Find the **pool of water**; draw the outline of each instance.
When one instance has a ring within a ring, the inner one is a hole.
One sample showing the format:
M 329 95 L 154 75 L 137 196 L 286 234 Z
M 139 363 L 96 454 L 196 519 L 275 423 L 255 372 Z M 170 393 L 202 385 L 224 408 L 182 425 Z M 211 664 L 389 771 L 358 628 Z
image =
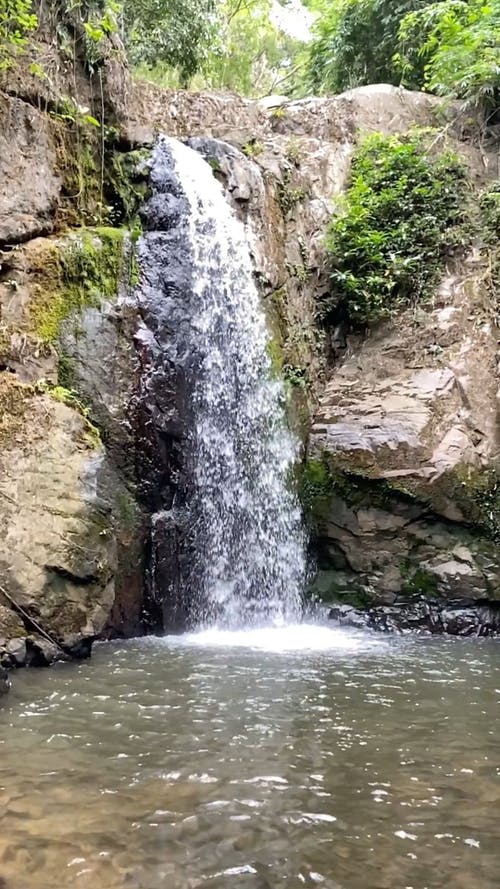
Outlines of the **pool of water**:
M 495 641 L 394 639 L 326 628 L 298 627 L 247 634 L 206 632 L 196 636 L 143 640 L 96 646 L 91 662 L 16 673 L 14 691 L 0 704 L 0 878 L 7 889 L 63 889 L 67 887 L 102 889 L 268 889 L 318 886 L 337 889 L 499 889 L 500 875 L 500 645 Z

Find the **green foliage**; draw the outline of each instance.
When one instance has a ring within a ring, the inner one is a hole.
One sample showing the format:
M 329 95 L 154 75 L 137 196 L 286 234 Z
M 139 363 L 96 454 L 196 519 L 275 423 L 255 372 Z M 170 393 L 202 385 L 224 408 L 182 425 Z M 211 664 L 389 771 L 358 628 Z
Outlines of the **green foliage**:
M 441 95 L 460 98 L 480 108 L 488 119 L 498 110 L 500 95 L 500 0 L 441 0 L 425 5 L 424 9 L 410 13 L 402 21 L 399 34 L 401 49 L 397 61 L 405 78 L 412 79 L 425 64 L 423 82 L 426 88 Z
M 37 26 L 37 17 L 31 11 L 32 4 L 30 0 L 1 0 L 0 5 L 0 72 L 9 68 L 16 54 L 26 45 L 27 37 Z
M 118 18 L 121 13 L 121 3 L 116 0 L 87 0 L 79 5 L 85 37 L 85 60 L 88 67 L 92 72 L 102 64 L 105 54 L 105 39 L 118 30 Z
M 284 381 L 292 387 L 307 390 L 309 383 L 307 372 L 305 368 L 295 364 L 287 363 L 283 365 L 282 373 Z
M 426 0 L 340 0 L 336 3 L 324 2 L 320 4 L 314 39 L 309 47 L 304 76 L 306 90 L 318 93 L 335 93 L 364 84 L 386 82 L 398 85 L 401 77 L 393 58 L 399 48 L 398 33 L 400 24 L 405 15 L 426 6 Z M 408 81 L 410 86 L 418 87 L 422 80 L 423 70 L 416 64 Z
M 244 95 L 263 96 L 290 82 L 295 70 L 293 59 L 300 43 L 285 34 L 272 20 L 273 0 L 196 0 L 124 0 L 125 39 L 129 56 L 137 76 L 148 78 L 163 86 L 171 87 L 192 85 L 197 88 L 229 89 Z
M 488 119 L 498 111 L 500 94 L 500 0 L 379 0 L 341 0 L 333 4 L 325 0 L 318 0 L 319 15 L 314 39 L 309 47 L 304 78 L 306 89 L 321 93 L 336 93 L 355 86 L 378 82 L 401 83 L 410 88 L 425 89 L 443 96 L 460 98 L 480 108 Z
M 457 155 L 446 149 L 437 155 L 429 150 L 431 135 L 416 131 L 412 134 L 399 136 L 371 135 L 362 142 L 354 156 L 350 180 L 341 214 L 332 221 L 327 238 L 331 271 L 331 292 L 321 307 L 326 321 L 340 308 L 353 322 L 368 324 L 378 321 L 404 306 L 423 301 L 430 295 L 450 251 L 462 245 L 464 236 L 459 226 L 464 220 L 467 183 L 465 164 Z
M 90 109 L 80 105 L 73 97 L 62 95 L 59 96 L 54 110 L 50 112 L 54 118 L 63 122 L 83 126 L 100 127 L 100 123 L 95 117 L 90 114 Z
M 295 71 L 294 59 L 300 44 L 290 37 L 272 21 L 273 0 L 222 0 L 217 4 L 216 29 L 216 39 L 208 54 L 203 70 L 203 85 L 217 89 L 226 88 L 245 95 L 258 97 L 288 88 L 292 81 Z
M 186 86 L 191 77 L 203 66 L 214 39 L 214 0 L 124 0 L 123 7 L 126 46 L 131 63 L 150 70 L 159 63 L 178 70 L 181 83 Z
M 263 144 L 259 140 L 253 139 L 243 145 L 242 150 L 245 155 L 250 158 L 257 157 L 263 152 L 264 148 Z
M 306 196 L 305 190 L 303 186 L 294 182 L 292 170 L 287 168 L 283 172 L 281 181 L 278 186 L 278 200 L 282 211 L 285 216 L 290 213 L 297 204 L 303 201 Z
M 500 236 L 500 181 L 496 181 L 483 191 L 480 197 L 479 204 L 481 220 L 486 243 L 499 246 Z

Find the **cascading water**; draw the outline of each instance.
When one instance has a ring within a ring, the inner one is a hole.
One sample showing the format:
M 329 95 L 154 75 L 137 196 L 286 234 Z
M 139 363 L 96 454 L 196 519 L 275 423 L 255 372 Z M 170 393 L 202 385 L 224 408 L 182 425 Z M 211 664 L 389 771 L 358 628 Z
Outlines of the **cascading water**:
M 189 404 L 189 420 L 182 447 L 187 448 L 184 516 L 188 513 L 188 543 L 183 561 L 184 583 L 197 590 L 195 622 L 233 628 L 298 620 L 305 579 L 305 540 L 299 503 L 290 483 L 291 470 L 297 455 L 297 446 L 286 424 L 283 383 L 272 376 L 265 319 L 254 278 L 244 227 L 232 211 L 210 166 L 197 152 L 175 140 L 161 136 L 153 154 L 151 176 L 153 191 L 149 216 L 149 229 L 155 224 L 165 232 L 181 226 L 184 257 L 183 285 L 172 287 L 170 263 L 161 264 L 167 271 L 150 279 L 150 290 L 156 286 L 156 300 L 164 299 L 162 311 L 176 344 L 167 351 L 183 369 L 183 389 Z M 142 266 L 158 262 L 158 250 L 172 250 L 172 240 L 153 231 L 145 235 L 141 253 Z M 159 512 L 156 518 L 155 540 L 172 530 L 171 513 Z

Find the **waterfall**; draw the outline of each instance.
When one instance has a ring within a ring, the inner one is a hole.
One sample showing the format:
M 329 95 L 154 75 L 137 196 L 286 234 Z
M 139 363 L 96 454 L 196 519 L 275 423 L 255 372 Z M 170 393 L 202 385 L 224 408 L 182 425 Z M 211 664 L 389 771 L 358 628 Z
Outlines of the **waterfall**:
M 151 175 L 153 194 L 145 215 L 147 231 L 140 252 L 141 266 L 158 265 L 158 273 L 149 276 L 149 305 L 156 304 L 156 340 L 168 327 L 170 342 L 161 359 L 182 368 L 184 397 L 189 400 L 187 427 L 183 436 L 184 462 L 184 499 L 181 510 L 175 497 L 171 511 L 157 513 L 154 538 L 159 546 L 162 537 L 180 525 L 172 516 L 176 509 L 183 514 L 188 543 L 184 549 L 180 582 L 189 585 L 199 606 L 191 622 L 234 628 L 298 620 L 305 579 L 305 540 L 300 507 L 291 482 L 291 471 L 297 456 L 297 444 L 286 423 L 284 386 L 272 373 L 268 349 L 269 340 L 243 224 L 235 216 L 209 164 L 195 150 L 173 139 L 161 137 L 153 153 Z M 182 271 L 178 269 L 180 248 L 183 252 Z

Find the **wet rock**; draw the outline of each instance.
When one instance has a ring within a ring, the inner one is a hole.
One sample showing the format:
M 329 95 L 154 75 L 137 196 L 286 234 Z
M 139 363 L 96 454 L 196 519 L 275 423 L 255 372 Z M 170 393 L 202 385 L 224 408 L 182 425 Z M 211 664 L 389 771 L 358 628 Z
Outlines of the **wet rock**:
M 0 697 L 8 692 L 10 688 L 10 683 L 7 671 L 4 667 L 0 666 Z M 2 885 L 2 881 L 0 877 L 0 889 Z
M 422 600 L 410 603 L 377 607 L 361 610 L 345 605 L 336 605 L 329 611 L 329 618 L 343 626 L 369 629 L 389 633 L 410 633 L 438 635 L 445 634 L 456 636 L 500 636 L 500 605 L 496 603 L 466 604 Z
M 14 638 L 6 642 L 2 656 L 2 665 L 10 667 L 21 667 L 26 665 L 27 655 L 27 643 L 26 638 Z
M 28 666 L 49 666 L 57 661 L 69 659 L 69 657 L 60 646 L 39 635 L 31 635 L 26 640 L 27 651 L 26 660 Z

